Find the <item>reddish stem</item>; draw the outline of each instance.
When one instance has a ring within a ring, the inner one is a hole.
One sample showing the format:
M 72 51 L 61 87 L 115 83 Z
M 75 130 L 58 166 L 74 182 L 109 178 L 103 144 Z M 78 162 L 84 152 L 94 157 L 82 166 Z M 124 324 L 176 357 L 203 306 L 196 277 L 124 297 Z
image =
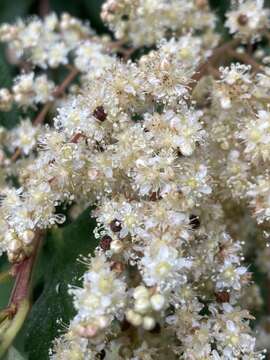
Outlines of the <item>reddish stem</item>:
M 21 153 L 21 149 L 19 148 L 17 148 L 13 155 L 12 154 L 11 161 L 14 162 L 20 157 Z
M 34 120 L 32 124 L 36 126 L 43 123 L 46 116 L 51 106 L 51 102 L 49 102 L 45 104 L 42 109 Z
M 253 70 L 254 70 L 257 72 L 262 72 L 264 71 L 262 65 L 260 64 L 249 55 L 246 53 L 240 53 L 232 49 L 229 49 L 228 52 L 229 55 L 234 58 L 244 63 L 252 66 Z
M 39 5 L 39 15 L 42 17 L 44 17 L 49 14 L 50 10 L 50 1 L 48 0 L 40 0 Z
M 72 68 L 70 72 L 64 80 L 57 88 L 52 95 L 56 98 L 60 97 L 64 93 L 66 89 L 70 84 L 77 76 L 79 74 L 79 70 L 76 68 Z
M 221 58 L 223 60 L 228 50 L 231 49 L 235 48 L 240 43 L 239 39 L 234 39 L 230 41 L 213 50 L 213 54 L 203 63 L 199 66 L 195 74 L 193 75 L 192 80 L 189 86 L 191 90 L 193 90 L 199 80 L 208 73 L 209 67 L 209 65 L 216 67 Z
M 41 244 L 42 233 L 39 231 L 36 235 L 33 243 L 34 245 L 34 250 L 30 257 L 24 259 L 21 263 L 15 264 L 13 268 L 13 272 L 16 277 L 12 292 L 10 298 L 8 306 L 11 309 L 16 312 L 16 310 L 23 299 L 29 298 L 30 294 L 30 287 L 33 267 Z

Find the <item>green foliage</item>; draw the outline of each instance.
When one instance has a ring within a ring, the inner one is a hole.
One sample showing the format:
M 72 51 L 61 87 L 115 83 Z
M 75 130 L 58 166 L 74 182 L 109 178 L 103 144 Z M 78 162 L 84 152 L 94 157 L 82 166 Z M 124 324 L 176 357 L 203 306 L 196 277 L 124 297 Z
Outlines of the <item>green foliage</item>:
M 16 347 L 27 354 L 26 359 L 33 360 L 40 359 L 38 360 L 48 359 L 48 351 L 54 338 L 58 335 L 58 330 L 63 330 L 63 326 L 55 321 L 60 318 L 66 325 L 74 314 L 71 298 L 67 293 L 68 288 L 68 284 L 79 285 L 81 276 L 85 270 L 85 265 L 78 261 L 78 255 L 81 254 L 86 256 L 93 251 L 97 245 L 97 241 L 92 234 L 96 223 L 90 219 L 90 209 L 86 209 L 79 217 L 76 221 L 67 226 L 50 231 L 43 241 L 43 246 L 37 263 L 33 281 L 33 306 L 28 318 L 15 343 Z M 0 286 L 0 305 L 2 309 L 7 304 L 13 281 L 8 281 Z M 13 357 L 16 350 L 14 347 L 4 360 L 20 360 L 20 356 Z M 3 260 L 1 262 L 0 271 L 4 271 L 7 267 Z
M 54 338 L 59 335 L 59 331 L 64 330 L 63 325 L 55 320 L 59 319 L 66 325 L 74 314 L 74 310 L 72 306 L 72 300 L 68 293 L 68 284 L 79 285 L 81 277 L 85 270 L 85 265 L 78 261 L 79 254 L 86 256 L 94 250 L 97 245 L 97 241 L 92 234 L 96 223 L 90 219 L 90 209 L 87 209 L 79 216 L 77 220 L 70 224 L 61 228 L 51 230 L 43 241 L 43 246 L 37 262 L 33 280 L 33 305 L 27 320 L 16 339 L 15 346 L 29 360 L 42 360 L 48 359 L 48 352 Z M 1 306 L 7 305 L 8 295 L 11 291 L 12 281 L 10 281 L 5 284 L 1 284 L 0 288 L 1 296 Z M 8 353 L 5 360 L 20 360 L 20 357 L 12 357 L 16 349 L 13 349 L 11 355 Z M 0 270 L 6 269 L 4 263 Z
M 87 255 L 98 245 L 92 234 L 95 222 L 90 220 L 90 209 L 87 209 L 75 222 L 65 227 L 52 230 L 46 237 L 36 268 L 36 272 L 34 275 L 34 282 L 33 297 L 34 303 L 30 314 L 22 330 L 20 335 L 24 337 L 24 351 L 29 354 L 28 360 L 42 360 L 48 359 L 48 351 L 51 345 L 52 340 L 59 334 L 58 330 L 64 330 L 63 326 L 55 321 L 58 319 L 67 325 L 74 313 L 71 298 L 67 293 L 68 289 L 68 284 L 78 285 L 78 280 L 85 270 L 85 266 L 77 260 L 79 254 Z
M 86 11 L 89 15 L 89 18 L 91 22 L 92 27 L 96 29 L 97 32 L 106 32 L 108 31 L 101 20 L 100 15 L 102 3 L 105 2 L 102 0 L 83 0 L 83 6 L 85 7 Z
M 12 289 L 13 282 L 12 279 L 8 278 L 10 279 L 6 279 L 0 282 L 0 309 L 4 308 L 8 302 L 9 298 L 9 295 Z M 6 257 L 2 256 L 1 258 L 0 256 L 0 273 L 6 273 L 7 270 L 8 272 L 9 265 L 7 260 Z
M 29 13 L 31 6 L 34 2 L 34 0 L 24 0 L 16 1 L 4 0 L 0 0 L 0 23 L 9 22 L 14 22 L 17 18 L 26 16 Z M 6 59 L 6 55 L 3 46 L 0 46 L 0 87 L 10 87 L 12 84 L 12 79 L 14 76 L 14 70 L 8 63 Z M 10 112 L 6 113 L 0 112 L 0 125 L 9 128 L 13 127 L 18 123 L 19 119 L 19 115 L 18 110 L 14 109 Z
M 0 46 L 0 88 L 5 87 L 9 88 L 12 84 L 12 79 L 14 74 L 13 71 L 12 67 L 8 64 L 5 58 L 5 54 L 3 46 Z M 0 112 L 0 125 L 5 126 L 3 127 L 11 128 L 15 126 L 19 119 L 19 117 L 18 113 L 15 108 L 11 111 L 6 113 L 4 112 Z
M 223 1 L 217 0 L 209 0 L 210 4 L 213 10 L 215 10 L 218 15 L 219 15 L 222 20 L 224 20 L 224 15 L 225 13 L 228 9 L 230 5 L 230 0 L 221 0 Z
M 15 349 L 17 348 L 11 347 L 8 352 L 7 355 L 6 355 L 4 360 L 25 360 L 25 357 L 17 350 Z
M 15 20 L 19 17 L 20 17 L 24 16 L 28 14 L 31 6 L 34 2 L 34 0 L 25 0 L 15 1 L 5 0 L 1 0 L 0 3 L 0 22 L 11 22 Z

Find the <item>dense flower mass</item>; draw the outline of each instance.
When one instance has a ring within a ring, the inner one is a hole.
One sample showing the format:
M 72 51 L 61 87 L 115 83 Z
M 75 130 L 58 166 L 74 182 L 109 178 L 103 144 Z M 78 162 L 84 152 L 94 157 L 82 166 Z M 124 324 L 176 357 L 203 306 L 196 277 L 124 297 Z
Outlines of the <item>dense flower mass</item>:
M 11 89 L 0 89 L 0 109 L 7 112 L 17 105 L 24 114 L 44 106 L 33 122 L 27 114 L 12 130 L 0 128 L 1 202 L 0 254 L 6 252 L 11 263 L 19 263 L 34 251 L 37 232 L 65 222 L 64 214 L 58 213 L 60 204 L 85 208 L 90 204 L 96 207 L 91 214 L 98 222 L 94 232 L 100 245 L 85 261 L 87 268 L 80 287 L 69 286 L 77 314 L 70 322 L 67 332 L 55 340 L 50 354 L 51 360 L 116 359 L 144 360 L 167 359 L 214 360 L 261 359 L 265 357 L 264 347 L 269 347 L 269 319 L 258 323 L 258 347 L 249 322 L 254 319 L 250 312 L 262 301 L 256 284 L 251 284 L 251 275 L 245 258 L 256 251 L 257 266 L 270 277 L 270 253 L 267 243 L 270 215 L 270 111 L 269 107 L 270 79 L 269 59 L 260 44 L 269 38 L 269 12 L 261 1 L 246 0 L 235 2 L 227 13 L 225 25 L 234 38 L 224 45 L 216 29 L 216 18 L 206 0 L 134 0 L 109 0 L 103 4 L 102 17 L 118 40 L 97 36 L 90 26 L 64 13 L 60 19 L 55 14 L 0 26 L 0 40 L 8 44 L 9 55 L 16 64 L 23 64 L 23 72 L 15 78 Z M 63 83 L 58 85 L 51 80 L 47 68 L 63 67 L 69 72 Z M 259 63 L 246 52 L 255 42 Z M 48 111 L 53 115 L 51 124 L 42 125 Z M 139 48 L 144 55 L 131 56 Z M 77 83 L 65 90 L 76 77 Z M 16 187 L 10 178 L 18 178 Z

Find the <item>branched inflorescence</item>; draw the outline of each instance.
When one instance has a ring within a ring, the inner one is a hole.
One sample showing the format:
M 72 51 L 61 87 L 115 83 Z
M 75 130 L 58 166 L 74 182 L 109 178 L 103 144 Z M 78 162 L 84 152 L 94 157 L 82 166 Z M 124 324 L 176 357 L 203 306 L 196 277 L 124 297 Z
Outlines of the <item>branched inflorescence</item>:
M 260 41 L 267 41 L 270 13 L 259 0 L 238 1 L 226 15 L 226 25 L 235 38 L 224 45 L 215 29 L 216 19 L 205 0 L 184 1 L 180 0 L 109 0 L 103 5 L 102 18 L 114 32 L 117 41 L 95 35 L 88 25 L 65 14 L 59 20 L 53 13 L 42 20 L 36 18 L 0 27 L 0 39 L 8 44 L 8 57 L 22 69 L 12 88 L 0 90 L 0 109 L 7 112 L 17 105 L 25 115 L 28 110 L 42 110 L 32 122 L 29 115 L 23 116 L 19 125 L 11 130 L 1 129 L 1 215 L 0 252 L 6 252 L 11 263 L 21 262 L 34 251 L 37 232 L 65 221 L 64 216 L 55 210 L 61 204 L 75 204 L 81 209 L 96 204 L 92 215 L 97 221 L 95 235 L 100 241 L 94 255 L 84 260 L 87 266 L 80 288 L 69 286 L 77 313 L 70 323 L 67 332 L 56 340 L 50 355 L 52 360 L 95 359 L 128 359 L 132 360 L 177 359 L 203 360 L 264 359 L 264 351 L 257 351 L 250 323 L 253 318 L 248 310 L 261 301 L 256 284 L 250 284 L 251 275 L 243 261 L 256 248 L 257 265 L 270 275 L 270 252 L 266 245 L 270 215 L 270 112 L 269 108 L 270 78 L 269 58 L 260 47 Z M 69 73 L 63 83 L 58 85 L 51 80 L 45 70 L 63 67 Z M 267 347 L 267 332 L 262 322 L 259 343 Z M 143 49 L 145 54 L 132 61 L 127 57 L 136 49 Z M 42 124 L 49 113 L 54 121 L 51 126 Z M 20 187 L 11 186 L 10 177 L 17 177 Z M 77 76 L 79 81 L 76 85 L 69 86 Z

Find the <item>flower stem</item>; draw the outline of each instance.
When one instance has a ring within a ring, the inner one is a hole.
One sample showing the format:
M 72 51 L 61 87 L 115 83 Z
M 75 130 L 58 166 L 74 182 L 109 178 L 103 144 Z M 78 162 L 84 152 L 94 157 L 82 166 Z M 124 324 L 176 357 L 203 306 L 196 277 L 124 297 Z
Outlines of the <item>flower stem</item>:
M 13 273 L 16 278 L 7 308 L 1 311 L 0 316 L 0 358 L 4 355 L 10 345 L 23 324 L 24 321 L 30 308 L 31 283 L 34 265 L 41 245 L 42 232 L 38 231 L 34 240 L 34 250 L 31 256 L 27 258 L 20 263 L 14 265 L 13 269 Z
M 234 58 L 246 64 L 251 65 L 254 71 L 258 72 L 262 72 L 264 71 L 261 65 L 256 61 L 249 55 L 246 53 L 239 53 L 236 51 L 232 49 L 229 49 L 228 52 L 229 55 Z
M 21 301 L 17 311 L 13 319 L 9 320 L 7 328 L 5 325 L 7 324 L 1 324 L 0 328 L 0 332 L 1 337 L 0 342 L 0 358 L 2 358 L 6 352 L 16 336 L 20 329 L 25 319 L 30 308 L 30 303 L 28 299 L 25 299 Z M 3 332 L 3 334 L 1 330 L 5 330 Z M 3 327 L 5 329 L 1 329 Z
M 220 60 L 224 60 L 224 53 L 226 56 L 228 49 L 233 49 L 239 45 L 240 41 L 239 39 L 234 39 L 230 41 L 213 50 L 213 54 L 203 63 L 199 66 L 196 72 L 192 77 L 192 81 L 189 86 L 191 90 L 193 90 L 199 80 L 208 73 L 210 64 L 212 68 L 216 68 L 220 65 Z

